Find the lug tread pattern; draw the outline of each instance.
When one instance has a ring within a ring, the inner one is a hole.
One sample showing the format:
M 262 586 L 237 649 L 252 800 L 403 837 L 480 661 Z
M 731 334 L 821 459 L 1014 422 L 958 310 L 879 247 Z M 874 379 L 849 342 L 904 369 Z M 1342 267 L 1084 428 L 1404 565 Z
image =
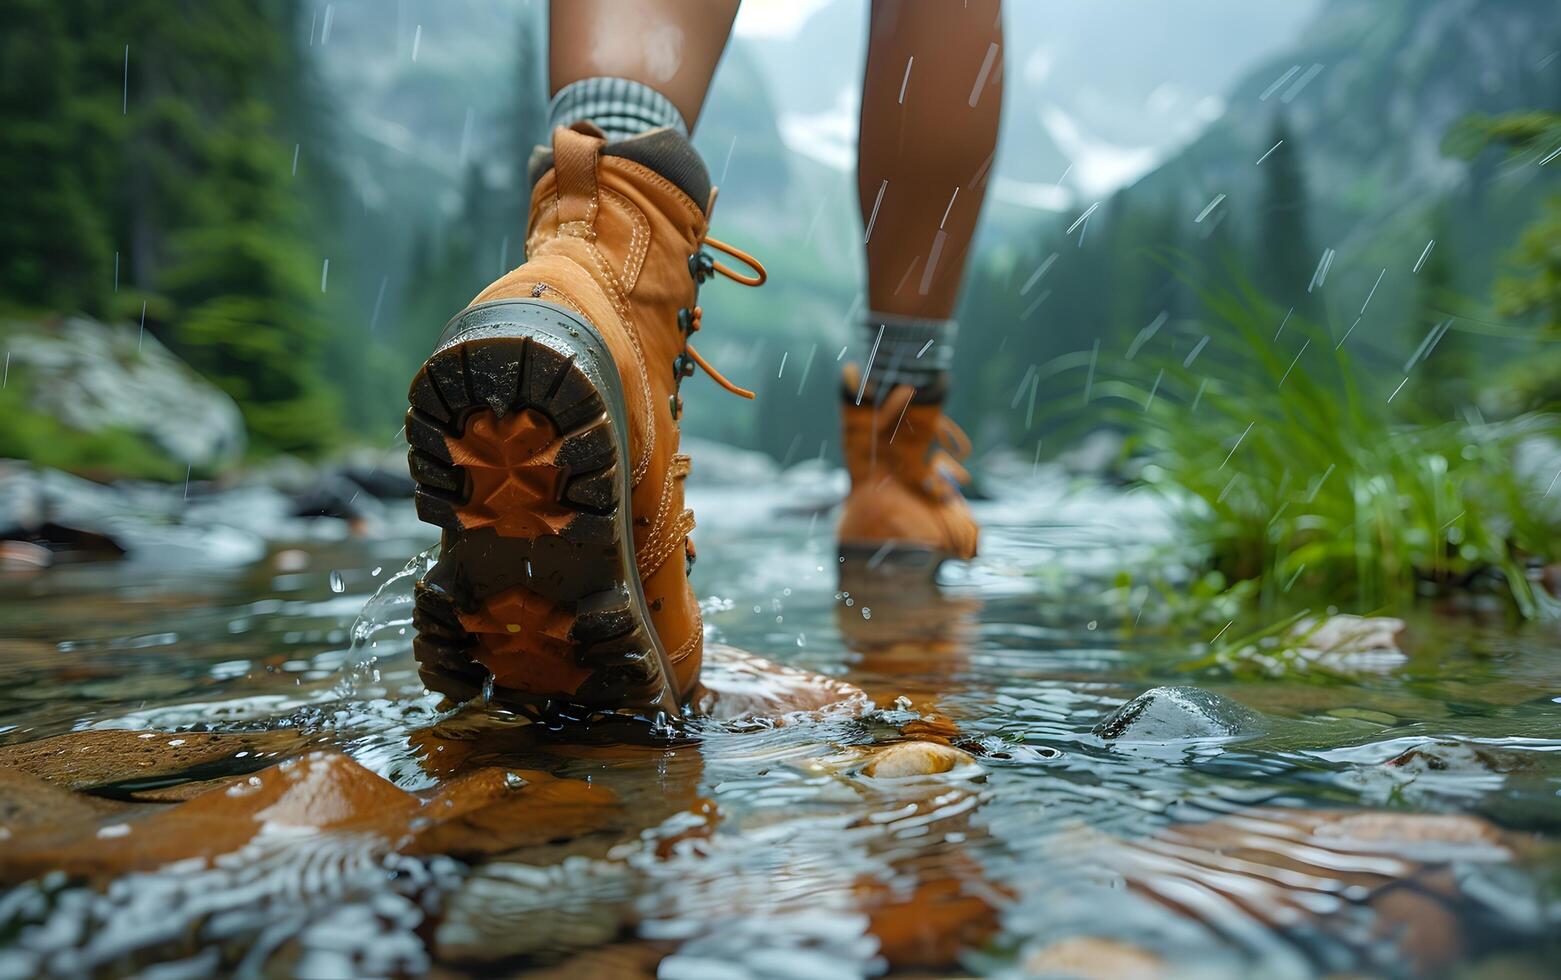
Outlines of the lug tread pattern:
M 487 690 L 493 699 L 533 715 L 558 708 L 612 711 L 653 706 L 671 680 L 663 675 L 646 609 L 637 610 L 627 576 L 639 574 L 631 562 L 625 568 L 619 538 L 628 529 L 619 468 L 627 465 L 628 446 L 619 447 L 598 384 L 561 337 L 535 338 L 518 325 L 507 332 L 486 327 L 464 341 L 459 334 L 431 357 L 411 382 L 407 420 L 410 470 L 416 482 L 415 501 L 419 517 L 444 531 L 441 559 L 415 589 L 414 650 L 424 685 L 457 701 L 471 700 Z M 471 498 L 471 477 L 452 458 L 450 447 L 469 435 L 472 422 L 489 412 L 495 421 L 530 409 L 545 416 L 557 432 L 550 465 L 560 471 L 557 500 L 546 503 L 572 512 L 558 533 L 504 537 L 492 527 L 467 528 L 460 517 Z M 517 691 L 491 685 L 488 670 L 476 658 L 490 634 L 468 632 L 461 621 L 521 596 L 549 607 L 537 615 L 539 623 L 562 612 L 573 618 L 567 633 L 576 664 L 593 672 L 575 692 Z

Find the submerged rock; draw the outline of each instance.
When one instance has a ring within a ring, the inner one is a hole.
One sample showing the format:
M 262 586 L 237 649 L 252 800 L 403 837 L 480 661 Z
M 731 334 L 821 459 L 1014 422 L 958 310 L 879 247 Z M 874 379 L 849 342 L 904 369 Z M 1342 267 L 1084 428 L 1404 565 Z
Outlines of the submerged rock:
M 1025 974 L 1031 976 L 1076 978 L 1080 980 L 1144 980 L 1169 975 L 1170 971 L 1158 956 L 1120 940 L 1085 936 L 1062 939 L 1036 951 L 1025 960 Z
M 711 643 L 706 645 L 704 666 L 701 677 L 702 691 L 695 697 L 694 706 L 697 713 L 712 720 L 729 724 L 751 723 L 778 726 L 828 716 L 853 716 L 862 714 L 872 707 L 871 701 L 861 689 L 847 682 L 812 672 L 768 661 L 731 646 Z
M 1501 866 L 1533 856 L 1541 845 L 1539 838 L 1507 832 L 1480 818 L 1463 815 L 1428 815 L 1403 812 L 1256 808 L 1232 816 L 1167 827 L 1144 841 L 1123 841 L 1089 833 L 1067 841 L 1071 852 L 1121 875 L 1127 889 L 1183 915 L 1185 895 L 1194 887 L 1210 898 L 1194 915 L 1205 918 L 1233 913 L 1245 917 L 1247 925 L 1268 930 L 1302 930 L 1350 935 L 1358 928 L 1361 908 L 1371 910 L 1371 931 L 1414 976 L 1432 972 L 1453 960 L 1465 947 L 1469 926 L 1497 920 L 1454 915 L 1461 902 L 1482 899 L 1463 888 L 1474 868 Z M 1092 976 L 1090 972 L 1061 970 L 1067 975 Z M 1495 900 L 1509 902 L 1513 896 L 1500 894 Z
M 1311 671 L 1339 674 L 1381 673 L 1399 667 L 1407 659 L 1398 644 L 1405 627 L 1404 620 L 1388 617 L 1362 617 L 1346 613 L 1325 617 L 1304 616 L 1282 635 L 1269 636 L 1237 650 L 1221 653 L 1220 660 L 1257 668 L 1274 677 Z
M 106 771 L 168 771 L 168 765 L 100 758 L 77 761 L 69 748 L 23 757 L 13 776 L 0 782 L 0 865 L 7 880 L 21 880 L 56 870 L 91 877 L 146 871 L 189 859 L 214 860 L 263 838 L 271 842 L 326 831 L 352 835 L 371 853 L 474 856 L 569 838 L 598 827 L 615 812 L 617 798 L 610 790 L 536 771 L 481 768 L 450 780 L 429 796 L 409 793 L 336 751 L 315 751 L 247 775 L 229 776 L 177 805 L 141 803 L 117 806 L 96 796 L 66 792 L 64 786 L 96 785 Z M 196 758 L 210 755 L 212 745 L 197 745 Z M 156 740 L 171 745 L 182 737 L 158 734 Z M 57 811 L 61 819 L 50 820 L 40 807 Z M 209 739 L 244 737 L 209 735 Z
M 115 729 L 74 732 L 46 739 L 0 747 L 0 769 L 25 773 L 69 790 L 89 790 L 101 797 L 133 799 L 158 787 L 224 777 L 231 779 L 267 766 L 298 751 L 319 737 L 306 736 L 293 729 L 248 733 L 160 733 Z
M 1190 687 L 1160 687 L 1146 691 L 1120 707 L 1095 727 L 1094 734 L 1109 741 L 1135 743 L 1159 743 L 1211 738 L 1226 738 L 1259 735 L 1266 729 L 1262 716 L 1234 702 L 1202 689 Z
M 942 743 L 918 740 L 893 744 L 879 750 L 861 770 L 865 775 L 878 779 L 911 777 L 947 773 L 963 767 L 980 768 L 973 756 L 962 750 Z

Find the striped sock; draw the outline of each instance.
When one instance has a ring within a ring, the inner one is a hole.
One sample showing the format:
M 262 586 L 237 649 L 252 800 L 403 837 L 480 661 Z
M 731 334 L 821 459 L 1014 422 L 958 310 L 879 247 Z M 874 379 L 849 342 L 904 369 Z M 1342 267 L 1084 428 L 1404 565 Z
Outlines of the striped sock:
M 877 384 L 908 384 L 918 389 L 918 400 L 939 400 L 946 391 L 949 372 L 953 366 L 954 346 L 958 330 L 957 322 L 950 319 L 921 318 L 870 312 L 863 323 L 866 343 L 870 352 L 865 374 Z
M 688 132 L 680 113 L 670 100 L 649 86 L 629 79 L 613 77 L 591 77 L 565 85 L 552 99 L 549 105 L 549 130 L 587 120 L 602 130 L 609 141 L 624 139 L 653 129 L 671 127 L 687 138 Z

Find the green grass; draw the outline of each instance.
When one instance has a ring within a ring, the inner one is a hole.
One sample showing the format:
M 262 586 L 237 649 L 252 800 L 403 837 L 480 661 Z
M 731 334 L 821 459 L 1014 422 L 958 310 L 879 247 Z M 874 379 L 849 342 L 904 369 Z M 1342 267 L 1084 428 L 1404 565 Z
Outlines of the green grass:
M 1555 561 L 1561 548 L 1560 507 L 1540 508 L 1544 482 L 1523 479 L 1514 468 L 1518 446 L 1532 437 L 1561 438 L 1561 426 L 1554 415 L 1527 414 L 1496 422 L 1408 424 L 1388 401 L 1403 373 L 1367 370 L 1327 331 L 1292 316 L 1277 342 L 1274 331 L 1283 314 L 1249 287 L 1205 295 L 1210 341 L 1189 366 L 1184 355 L 1156 356 L 1146 350 L 1135 359 L 1108 366 L 1103 357 L 1091 385 L 1091 415 L 1098 423 L 1101 408 L 1129 433 L 1129 449 L 1146 460 L 1140 479 L 1175 499 L 1187 538 L 1207 547 L 1212 567 L 1234 582 L 1257 581 L 1265 609 L 1323 600 L 1370 611 L 1404 605 L 1420 594 L 1495 583 L 1527 618 L 1556 612 L 1556 601 L 1535 589 L 1526 572 L 1532 563 Z M 1180 347 L 1188 353 L 1198 333 Z

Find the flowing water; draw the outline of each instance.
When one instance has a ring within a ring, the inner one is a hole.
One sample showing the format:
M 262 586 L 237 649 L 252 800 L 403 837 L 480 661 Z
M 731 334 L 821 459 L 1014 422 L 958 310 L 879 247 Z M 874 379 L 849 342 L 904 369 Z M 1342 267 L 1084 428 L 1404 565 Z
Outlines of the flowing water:
M 1193 665 L 1222 623 L 1174 615 L 1182 589 L 1165 510 L 1149 497 L 1031 479 L 1022 493 L 977 505 L 986 528 L 982 560 L 924 587 L 840 567 L 817 498 L 829 480 L 793 474 L 774 489 L 703 485 L 690 492 L 700 519 L 697 577 L 718 678 L 742 673 L 718 643 L 858 684 L 881 706 L 871 713 L 806 716 L 784 725 L 700 723 L 673 745 L 561 743 L 475 706 L 450 714 L 419 687 L 410 651 L 410 588 L 432 539 L 405 514 L 365 536 L 300 542 L 244 567 L 93 562 L 0 581 L 0 744 L 4 752 L 55 736 L 89 772 L 71 784 L 103 810 L 85 844 L 62 844 L 71 856 L 162 823 L 193 840 L 219 824 L 177 821 L 186 807 L 240 806 L 280 760 L 334 749 L 395 786 L 365 790 L 341 829 L 310 830 L 263 810 L 259 830 L 200 858 L 141 860 L 94 874 L 9 873 L 0 906 L 0 974 L 301 975 L 310 977 L 566 970 L 581 976 L 761 977 L 971 973 L 1115 976 L 1552 975 L 1561 910 L 1561 665 L 1556 627 L 1422 613 L 1409 621 L 1401 655 L 1384 654 L 1272 677 Z M 1195 685 L 1262 713 L 1262 724 L 1239 736 L 1113 741 L 1092 732 L 1121 703 L 1156 685 Z M 169 753 L 206 732 L 242 735 L 250 746 L 139 780 L 92 754 L 118 731 Z M 886 778 L 863 771 L 874 747 L 931 730 L 975 756 L 937 776 Z M 463 774 L 496 771 L 523 802 L 442 824 L 438 807 L 459 808 Z M 333 756 L 313 755 L 275 771 L 326 785 Z M 385 832 L 382 823 L 408 793 L 417 814 Z M 0 831 L 12 858 L 25 838 Z

